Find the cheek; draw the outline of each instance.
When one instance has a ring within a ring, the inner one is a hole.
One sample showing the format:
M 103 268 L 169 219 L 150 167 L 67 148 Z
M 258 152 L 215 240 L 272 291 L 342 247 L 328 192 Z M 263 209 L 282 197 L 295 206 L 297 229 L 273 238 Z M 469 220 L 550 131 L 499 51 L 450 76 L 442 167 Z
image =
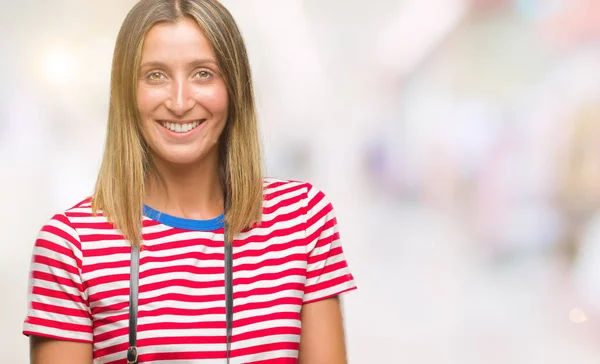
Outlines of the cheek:
M 225 120 L 227 116 L 228 106 L 228 96 L 227 91 L 224 85 L 215 85 L 214 87 L 204 88 L 199 89 L 196 94 L 196 99 L 205 109 L 209 111 L 212 116 L 219 119 L 224 118 Z
M 143 87 L 138 87 L 137 94 L 137 103 L 139 112 L 142 119 L 146 119 L 151 113 L 153 111 L 162 104 L 165 96 L 164 94 L 164 90 L 147 88 Z

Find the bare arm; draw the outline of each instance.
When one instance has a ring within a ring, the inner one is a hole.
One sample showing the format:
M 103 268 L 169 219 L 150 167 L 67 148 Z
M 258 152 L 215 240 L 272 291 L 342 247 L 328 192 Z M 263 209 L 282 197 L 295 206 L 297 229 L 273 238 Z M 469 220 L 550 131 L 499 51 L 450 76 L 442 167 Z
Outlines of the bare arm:
M 319 301 L 305 304 L 302 309 L 301 314 L 301 320 L 302 328 L 300 345 L 299 360 L 300 364 L 347 364 L 344 332 L 342 316 L 339 298 L 335 297 Z
M 75 342 L 44 338 L 36 336 L 30 336 L 30 364 L 91 364 L 93 360 L 92 353 L 92 343 L 87 343 Z

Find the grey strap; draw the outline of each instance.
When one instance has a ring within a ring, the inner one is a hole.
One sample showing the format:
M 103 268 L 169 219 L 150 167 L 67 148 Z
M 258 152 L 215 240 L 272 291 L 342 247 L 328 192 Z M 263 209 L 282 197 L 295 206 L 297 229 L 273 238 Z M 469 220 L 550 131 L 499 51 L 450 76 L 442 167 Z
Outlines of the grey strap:
M 139 247 L 132 245 L 131 252 L 130 275 L 130 285 L 129 308 L 129 346 L 127 352 L 127 364 L 138 364 L 137 337 L 138 300 L 139 274 Z
M 232 252 L 233 248 L 231 243 L 227 237 L 227 226 L 225 226 L 224 233 L 224 239 L 225 283 L 226 307 L 226 342 L 227 348 L 226 353 L 227 363 L 229 364 L 230 360 L 231 341 L 232 337 L 233 319 L 233 284 L 232 280 L 233 270 L 233 265 Z
M 129 346 L 127 352 L 127 364 L 138 364 L 137 335 L 138 301 L 139 277 L 139 247 L 132 245 L 131 252 L 130 275 L 129 317 Z M 233 285 L 232 278 L 233 272 L 232 245 L 227 238 L 227 226 L 225 226 L 224 233 L 224 253 L 226 310 L 226 355 L 227 363 L 230 364 L 230 356 L 233 322 Z

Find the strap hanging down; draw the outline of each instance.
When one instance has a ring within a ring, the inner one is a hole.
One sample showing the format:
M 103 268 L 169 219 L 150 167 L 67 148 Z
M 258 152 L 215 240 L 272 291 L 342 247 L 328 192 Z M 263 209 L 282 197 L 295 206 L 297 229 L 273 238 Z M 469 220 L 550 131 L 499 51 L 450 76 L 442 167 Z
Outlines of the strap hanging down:
M 129 317 L 129 346 L 127 352 L 127 364 L 138 364 L 137 335 L 138 301 L 139 279 L 139 247 L 132 245 L 131 252 L 130 275 Z M 233 320 L 233 294 L 232 269 L 233 265 L 232 252 L 232 245 L 227 238 L 227 228 L 225 225 L 224 234 L 224 252 L 225 274 L 226 313 L 226 354 L 227 364 L 230 364 L 230 356 Z
M 225 271 L 225 283 L 226 305 L 226 352 L 227 364 L 230 362 L 230 355 L 232 334 L 233 318 L 233 287 L 232 276 L 233 274 L 232 269 L 233 265 L 232 252 L 233 247 L 227 236 L 227 226 L 225 226 L 224 233 L 224 249 Z
M 138 353 L 136 344 L 137 340 L 137 329 L 138 307 L 138 297 L 139 275 L 139 247 L 132 245 L 131 252 L 130 275 L 130 286 L 129 309 L 129 347 L 127 351 L 127 364 L 138 364 Z

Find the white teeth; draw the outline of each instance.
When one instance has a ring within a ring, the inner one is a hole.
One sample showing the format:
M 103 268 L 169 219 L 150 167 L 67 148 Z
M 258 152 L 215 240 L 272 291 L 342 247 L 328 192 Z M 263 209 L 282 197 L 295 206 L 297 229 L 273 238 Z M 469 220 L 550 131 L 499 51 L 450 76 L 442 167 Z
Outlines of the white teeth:
M 184 124 L 174 123 L 170 122 L 166 122 L 160 121 L 161 125 L 167 129 L 174 132 L 179 133 L 184 133 L 190 131 L 200 125 L 201 121 L 196 121 Z

